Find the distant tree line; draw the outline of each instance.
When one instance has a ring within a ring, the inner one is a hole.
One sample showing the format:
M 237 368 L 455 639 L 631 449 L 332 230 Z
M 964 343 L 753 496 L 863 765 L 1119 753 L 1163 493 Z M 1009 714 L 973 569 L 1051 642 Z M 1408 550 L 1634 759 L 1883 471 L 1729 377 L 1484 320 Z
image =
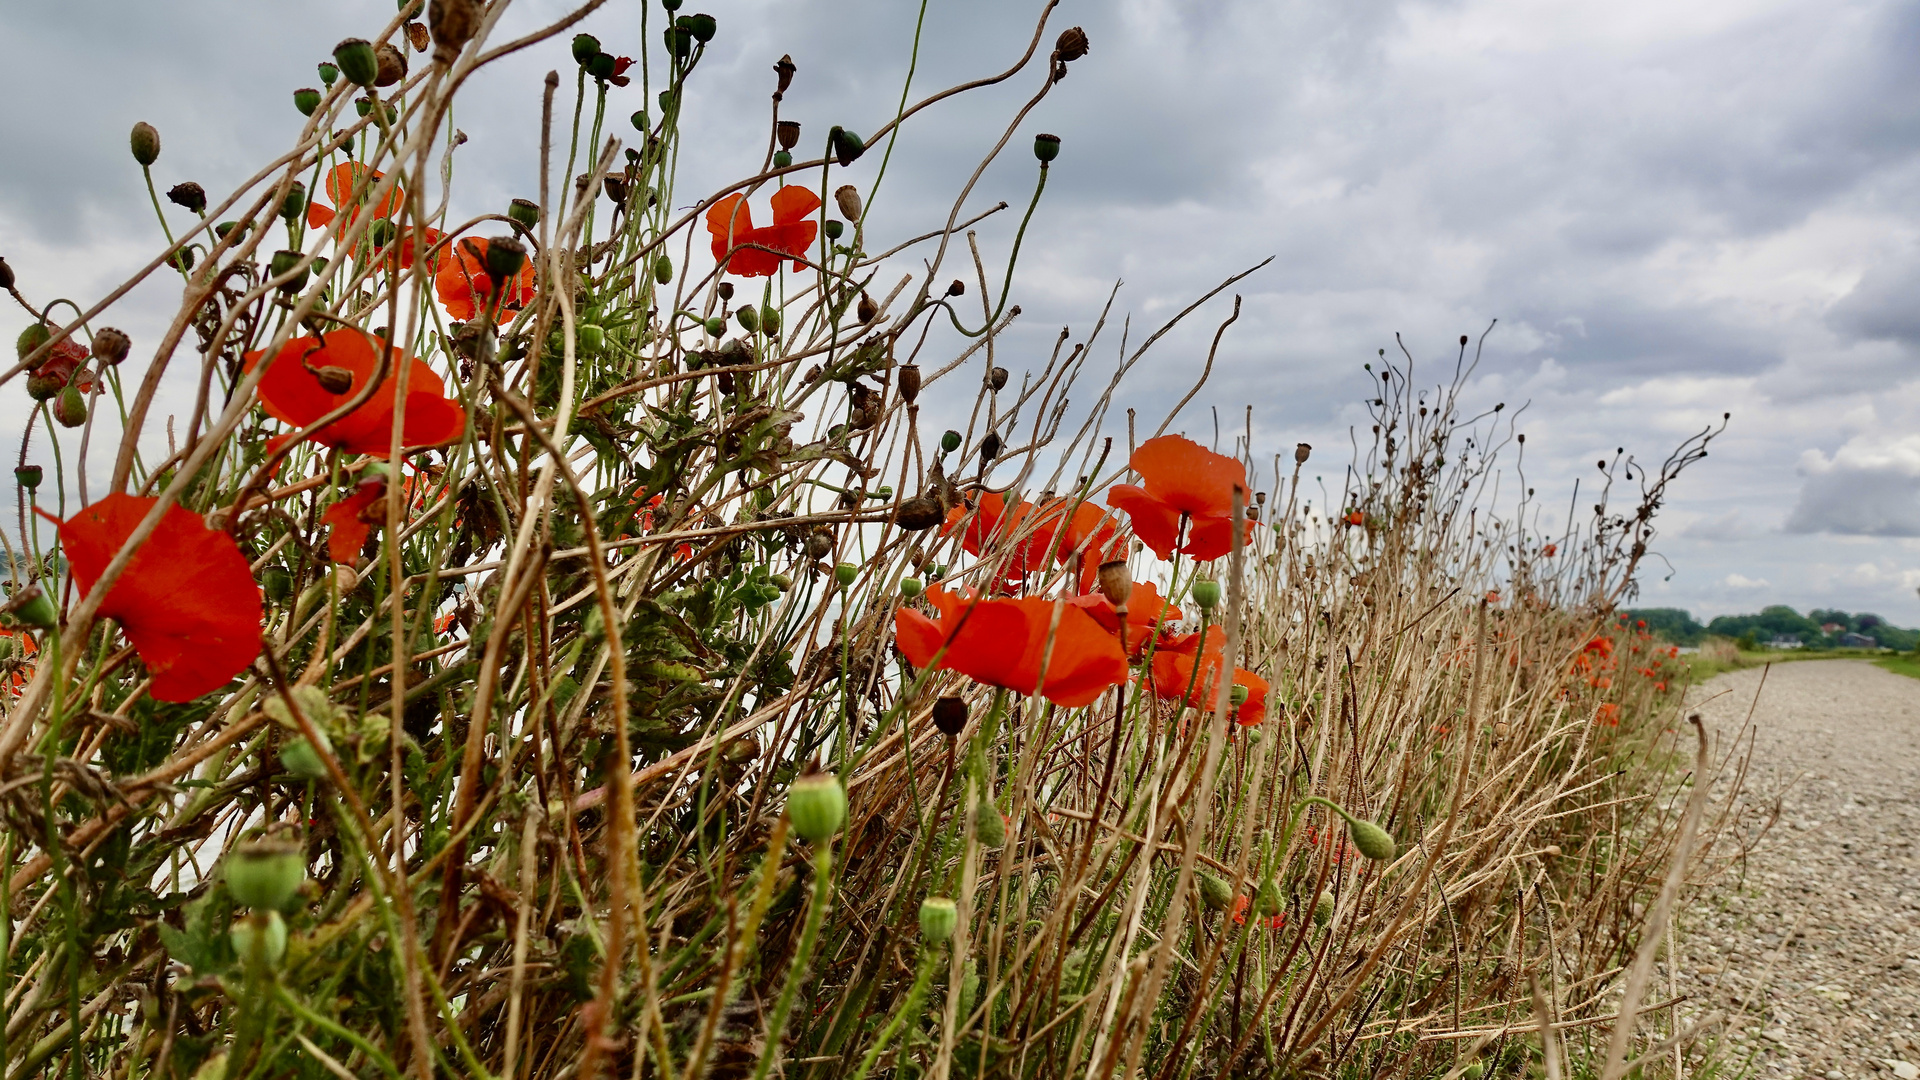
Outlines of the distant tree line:
M 1631 609 L 1623 613 L 1630 620 L 1666 640 L 1681 645 L 1696 645 L 1708 635 L 1730 638 L 1748 645 L 1763 646 L 1776 639 L 1792 639 L 1811 649 L 1874 646 L 1906 651 L 1920 647 L 1920 631 L 1895 626 L 1874 613 L 1853 614 L 1835 609 L 1815 609 L 1803 615 L 1787 605 L 1771 605 L 1754 614 L 1719 616 L 1703 626 L 1685 610 L 1674 608 Z

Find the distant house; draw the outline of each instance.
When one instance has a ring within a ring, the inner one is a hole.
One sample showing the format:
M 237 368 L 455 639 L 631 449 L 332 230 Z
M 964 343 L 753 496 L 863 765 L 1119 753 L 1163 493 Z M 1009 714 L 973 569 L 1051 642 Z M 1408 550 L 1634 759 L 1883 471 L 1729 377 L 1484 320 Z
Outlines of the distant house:
M 1804 648 L 1804 643 L 1798 638 L 1783 635 L 1774 637 L 1767 643 L 1769 648 L 1780 650 L 1790 650 Z
M 1831 635 L 1844 631 L 1845 627 L 1838 623 L 1829 622 L 1821 624 L 1821 631 L 1826 634 Z
M 1880 645 L 1876 639 L 1859 633 L 1849 632 L 1839 635 L 1837 642 L 1839 646 L 1845 648 L 1876 648 Z

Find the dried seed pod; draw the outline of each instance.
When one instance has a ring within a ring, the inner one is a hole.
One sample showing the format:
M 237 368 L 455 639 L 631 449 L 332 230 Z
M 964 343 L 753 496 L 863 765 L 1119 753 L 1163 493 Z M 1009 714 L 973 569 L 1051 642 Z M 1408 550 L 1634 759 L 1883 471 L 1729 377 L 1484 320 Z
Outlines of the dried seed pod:
M 375 87 L 385 87 L 395 85 L 404 79 L 407 73 L 408 65 L 406 54 L 390 43 L 382 43 L 375 51 L 376 62 Z
M 824 530 L 818 530 L 809 534 L 803 545 L 803 552 L 810 559 L 821 559 L 825 557 L 833 550 L 833 540 L 831 534 Z
M 774 98 L 779 99 L 789 88 L 797 69 L 789 53 L 781 57 L 774 66 L 778 82 Z M 781 124 L 783 129 L 787 123 L 793 123 L 794 133 L 794 141 L 797 141 L 799 124 L 784 120 Z M 787 141 L 783 133 L 782 146 L 786 149 L 791 149 L 794 143 Z
M 0 258 L 0 290 L 12 290 L 16 284 L 16 280 L 13 270 L 6 263 L 4 258 Z
M 969 717 L 969 710 L 963 698 L 957 695 L 945 695 L 937 700 L 932 711 L 932 719 L 936 727 L 943 733 L 949 736 L 956 736 L 964 729 Z
M 989 373 L 988 382 L 992 389 L 997 392 L 1003 390 L 1009 381 L 1009 371 L 1003 367 L 993 367 Z
M 1304 464 L 1308 459 L 1312 449 L 1310 445 L 1304 442 L 1300 442 L 1296 446 L 1294 457 L 1296 464 Z
M 897 385 L 901 398 L 909 404 L 913 404 L 917 399 L 921 386 L 921 370 L 917 364 L 906 364 L 899 368 L 897 374 Z
M 931 495 L 921 495 L 901 502 L 895 517 L 896 524 L 904 530 L 912 532 L 924 531 L 941 523 L 945 517 L 945 512 L 940 500 Z
M 1097 574 L 1098 586 L 1103 596 L 1118 609 L 1124 610 L 1129 600 L 1132 586 L 1129 563 L 1125 560 L 1113 560 L 1099 564 Z
M 801 125 L 798 121 L 782 120 L 776 125 L 776 134 L 780 149 L 790 151 L 797 145 L 801 132 Z
M 123 331 L 112 327 L 104 327 L 94 334 L 92 341 L 93 355 L 101 360 L 104 366 L 115 366 L 124 361 L 130 350 L 130 339 Z
M 878 308 L 867 293 L 863 290 L 857 303 L 856 312 L 859 323 L 863 326 L 872 322 L 878 316 Z
M 956 297 L 965 294 L 965 283 L 960 279 L 957 278 L 952 280 L 947 288 L 945 295 L 948 297 Z
M 405 31 L 408 42 L 415 52 L 425 52 L 431 44 L 431 40 L 428 29 L 425 25 L 417 21 L 413 21 L 406 24 Z
M 353 389 L 353 373 L 345 368 L 329 365 L 314 369 L 313 373 L 321 388 L 330 394 L 338 396 L 347 394 Z
M 983 466 L 997 459 L 1002 448 L 1002 440 L 996 432 L 988 432 L 980 442 L 980 456 Z
M 130 149 L 135 160 L 144 167 L 150 166 L 156 161 L 161 149 L 160 135 L 153 126 L 143 121 L 134 124 L 130 136 Z
M 1062 62 L 1071 62 L 1087 55 L 1090 48 L 1090 42 L 1087 35 L 1081 27 L 1075 26 L 1061 33 L 1057 39 L 1055 51 L 1057 59 Z
M 427 21 L 435 46 L 433 60 L 442 65 L 450 65 L 477 30 L 482 15 L 479 0 L 429 0 Z
M 836 189 L 834 196 L 836 205 L 845 219 L 851 222 L 860 221 L 862 214 L 862 201 L 855 185 L 847 184 Z

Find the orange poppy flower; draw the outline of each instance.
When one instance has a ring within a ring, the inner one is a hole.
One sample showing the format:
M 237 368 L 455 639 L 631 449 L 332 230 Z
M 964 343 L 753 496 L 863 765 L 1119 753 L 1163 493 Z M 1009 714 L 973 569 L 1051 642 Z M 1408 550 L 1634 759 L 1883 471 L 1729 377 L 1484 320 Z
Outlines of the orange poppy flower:
M 932 665 L 943 646 L 946 650 L 937 667 L 961 673 L 977 681 L 1031 695 L 1038 686 L 1045 698 L 1065 707 L 1087 706 L 1127 677 L 1127 665 L 1116 641 L 1086 611 L 1069 606 L 1062 610 L 1043 684 L 1041 666 L 1056 602 L 1038 598 L 988 600 L 949 592 L 935 585 L 924 594 L 940 615 L 937 620 L 905 606 L 896 613 L 896 643 L 909 662 L 920 669 Z
M 171 507 L 108 593 L 98 612 L 116 620 L 152 675 L 151 696 L 160 701 L 187 702 L 221 687 L 250 664 L 260 649 L 262 602 L 247 561 L 229 534 L 208 528 L 199 516 L 177 506 Z M 115 555 L 158 499 L 115 493 L 87 507 L 57 527 L 76 582 L 82 593 L 90 591 Z
M 384 339 L 356 330 L 344 329 L 292 339 L 276 354 L 258 387 L 261 403 L 270 416 L 296 427 L 308 426 L 350 399 L 378 368 L 378 349 L 388 347 Z M 404 450 L 443 445 L 461 437 L 467 417 L 459 404 L 446 396 L 443 380 L 432 368 L 395 350 L 395 358 L 411 365 L 402 442 Z M 387 457 L 395 408 L 396 374 L 392 370 L 363 405 L 314 434 L 314 441 L 353 453 Z M 327 367 L 341 368 L 351 376 L 354 384 L 341 394 L 329 393 L 311 371 Z M 245 370 L 251 372 L 264 354 L 258 351 L 245 356 Z
M 1143 443 L 1129 458 L 1129 466 L 1142 477 L 1144 486 L 1118 485 L 1109 490 L 1107 503 L 1129 514 L 1134 534 L 1163 559 L 1170 559 L 1175 548 L 1203 562 L 1228 554 L 1232 546 L 1232 492 L 1245 484 L 1245 469 L 1239 461 L 1210 451 L 1181 436 L 1162 436 Z M 1182 521 L 1187 529 L 1184 545 L 1180 543 Z
M 1162 700 L 1183 700 L 1186 706 L 1202 710 L 1212 709 L 1224 658 L 1225 633 L 1220 626 L 1208 626 L 1203 649 L 1199 633 L 1169 636 L 1156 646 L 1150 677 L 1155 695 Z M 1247 698 L 1234 712 L 1235 722 L 1243 726 L 1257 725 L 1265 719 L 1268 685 L 1263 678 L 1244 669 L 1234 668 L 1233 684 L 1248 688 Z
M 1557 553 L 1557 545 L 1550 543 L 1542 547 L 1542 555 L 1548 558 L 1553 558 Z
M 1112 515 L 1093 503 L 1082 501 L 1062 526 L 1057 557 L 1062 564 L 1076 557 L 1080 559 L 1077 591 L 1084 594 L 1092 591 L 1097 583 L 1099 565 L 1105 562 L 1125 557 L 1127 538 Z
M 386 485 L 384 478 L 358 484 L 354 494 L 333 503 L 323 515 L 323 522 L 331 527 L 328 540 L 329 555 L 335 563 L 354 564 L 374 525 L 384 524 Z
M 1358 527 L 1364 525 L 1365 521 L 1365 516 L 1360 510 L 1350 510 L 1344 516 L 1343 520 L 1345 524 L 1351 527 Z
M 337 208 L 355 200 L 355 192 L 363 185 L 368 192 L 385 175 L 355 161 L 336 166 L 327 174 L 323 187 Z M 369 212 L 376 218 L 391 222 L 404 204 L 405 190 L 398 184 Z M 415 237 L 412 229 L 401 229 L 396 241 L 389 241 L 389 246 L 397 242 L 397 256 L 400 269 L 410 269 L 415 261 Z M 338 210 L 310 200 L 306 208 L 309 227 L 320 229 L 333 222 L 338 215 Z M 364 240 L 349 251 L 349 255 L 358 261 L 379 253 L 370 240 Z M 431 228 L 423 230 L 425 244 L 430 250 L 444 234 Z M 356 221 L 362 207 L 356 204 L 346 210 L 348 223 Z M 436 257 L 429 260 L 430 269 L 438 262 Z
M 755 229 L 745 195 L 736 193 L 717 200 L 707 212 L 707 223 L 712 239 L 713 258 L 723 265 L 725 273 L 746 277 L 775 275 L 784 256 L 802 259 L 815 240 L 818 223 L 809 219 L 821 205 L 819 197 L 805 187 L 788 186 L 780 188 L 770 199 L 774 224 Z M 804 269 L 805 263 L 796 262 L 794 270 Z
M 1597 708 L 1594 719 L 1596 723 L 1604 726 L 1617 727 L 1619 722 L 1620 706 L 1614 703 L 1603 703 Z
M 16 630 L 0 628 L 0 638 L 9 638 L 15 641 L 22 664 L 0 682 L 0 686 L 12 693 L 17 693 L 24 689 L 30 678 L 33 668 L 29 659 L 37 653 L 38 645 L 32 635 L 25 630 Z
M 1156 633 L 1165 634 L 1165 628 L 1184 618 L 1181 610 L 1162 601 L 1153 582 L 1134 583 L 1128 602 L 1126 646 L 1131 660 L 1139 660 Z M 1110 634 L 1118 635 L 1120 626 L 1118 610 L 1100 593 L 1090 593 L 1070 602 L 1084 610 Z
M 484 268 L 489 242 L 484 238 L 463 238 L 452 246 L 453 258 L 441 260 L 435 276 L 436 293 L 451 317 L 458 320 L 470 320 L 493 294 L 496 285 Z M 491 312 L 497 322 L 501 311 L 519 311 L 532 301 L 536 292 L 534 263 L 529 259 L 501 289 L 496 308 Z
M 1236 895 L 1232 908 L 1231 916 L 1236 925 L 1244 925 L 1250 904 L 1249 897 L 1244 894 Z M 1257 925 L 1261 925 L 1268 929 L 1282 929 L 1287 922 L 1285 911 L 1273 915 L 1259 918 Z

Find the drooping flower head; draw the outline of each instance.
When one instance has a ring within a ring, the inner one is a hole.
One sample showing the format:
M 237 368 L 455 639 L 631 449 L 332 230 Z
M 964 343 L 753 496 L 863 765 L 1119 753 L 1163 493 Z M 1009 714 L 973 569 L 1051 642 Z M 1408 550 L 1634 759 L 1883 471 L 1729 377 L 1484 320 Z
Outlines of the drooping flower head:
M 755 229 L 745 195 L 736 193 L 715 201 L 706 216 L 715 260 L 723 265 L 725 273 L 744 277 L 771 276 L 778 272 L 783 256 L 802 259 L 814 242 L 818 225 L 810 216 L 822 205 L 817 195 L 805 187 L 789 186 L 780 189 L 771 197 L 773 224 Z M 804 269 L 804 263 L 795 263 L 795 270 Z
M 379 350 L 389 348 L 384 339 L 353 329 L 340 329 L 318 337 L 306 336 L 292 339 L 276 353 L 258 387 L 261 403 L 270 416 L 296 427 L 306 427 L 353 398 L 379 368 Z M 465 428 L 465 413 L 458 403 L 447 398 L 442 378 L 429 366 L 394 349 L 388 373 L 365 404 L 313 434 L 314 441 L 352 453 L 387 457 L 396 403 L 398 365 L 409 364 L 409 387 L 404 409 L 403 450 L 442 445 L 460 438 Z M 323 369 L 338 369 L 325 375 L 347 387 L 337 394 L 322 383 Z M 265 354 L 256 351 L 245 357 L 245 370 L 251 372 Z
M 935 585 L 924 594 L 940 616 L 936 620 L 905 606 L 896 613 L 896 641 L 902 653 L 916 667 L 936 666 L 963 674 L 977 681 L 1031 695 L 1037 688 L 1044 697 L 1063 707 L 1088 705 L 1127 677 L 1126 661 L 1116 640 L 1082 609 L 1063 605 L 1059 610 L 1059 625 L 1052 633 L 1051 654 L 1043 665 L 1057 602 L 1038 598 L 985 599 L 949 592 Z
M 250 664 L 260 649 L 262 602 L 247 561 L 229 534 L 208 528 L 199 516 L 173 505 L 105 596 L 99 614 L 115 619 L 152 674 L 151 696 L 160 701 L 186 702 L 219 688 Z M 90 592 L 106 567 L 159 499 L 115 493 L 57 524 L 61 539 L 79 591 Z
M 1108 493 L 1108 504 L 1128 512 L 1134 533 L 1163 559 L 1170 559 L 1175 549 L 1206 562 L 1228 553 L 1233 545 L 1232 506 L 1234 488 L 1245 486 L 1245 467 L 1235 459 L 1212 452 L 1181 436 L 1163 436 L 1146 441 L 1130 456 L 1129 466 L 1142 477 L 1143 486 L 1115 485 Z M 1187 526 L 1184 543 L 1180 539 L 1183 518 Z
M 495 297 L 496 283 L 486 269 L 489 241 L 484 238 L 462 238 L 451 247 L 451 257 L 442 258 L 435 276 L 436 293 L 450 316 L 458 320 L 470 320 L 492 299 L 493 305 L 489 310 L 494 322 L 499 323 L 502 312 L 522 310 L 536 295 L 536 282 L 533 261 L 528 259 L 514 275 L 499 287 L 499 295 Z

